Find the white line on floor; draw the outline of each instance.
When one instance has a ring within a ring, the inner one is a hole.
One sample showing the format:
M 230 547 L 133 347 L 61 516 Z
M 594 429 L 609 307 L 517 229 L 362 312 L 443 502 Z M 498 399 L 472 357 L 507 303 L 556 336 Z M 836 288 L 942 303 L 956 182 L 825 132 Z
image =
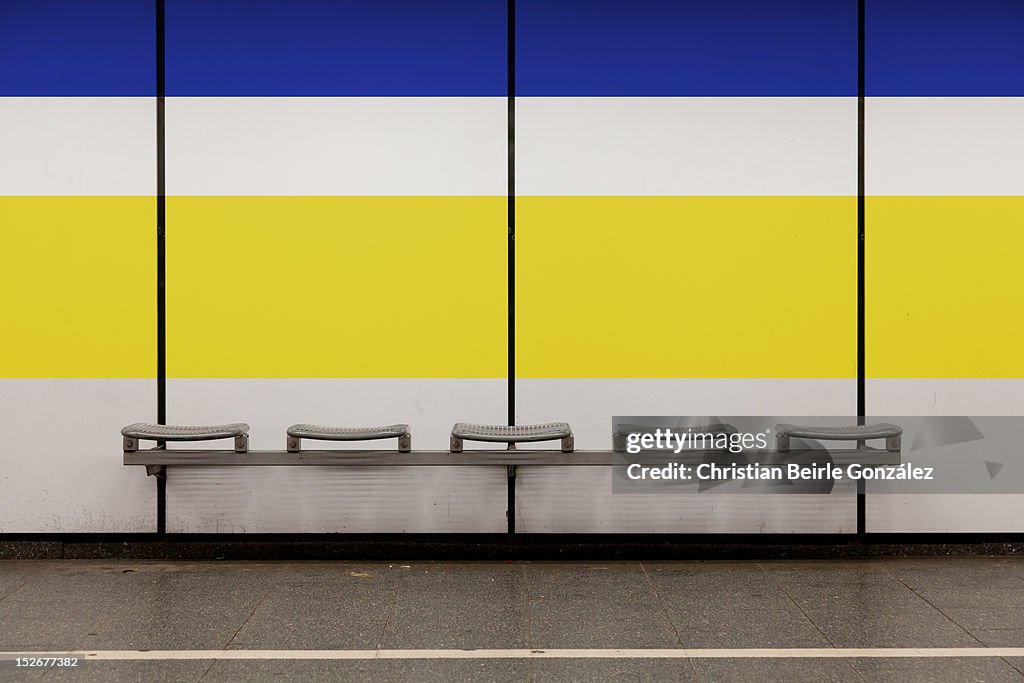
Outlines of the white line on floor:
M 699 658 L 942 658 L 965 657 L 1024 657 L 1024 647 L 1005 647 L 999 648 L 967 647 L 963 648 L 830 648 L 662 649 L 475 649 L 334 650 L 110 650 L 51 651 L 47 652 L 0 652 L 0 660 L 30 657 L 44 658 L 75 657 L 88 661 L 97 660 L 335 660 L 412 659 L 525 659 L 540 658 L 607 659 L 657 658 L 664 659 Z

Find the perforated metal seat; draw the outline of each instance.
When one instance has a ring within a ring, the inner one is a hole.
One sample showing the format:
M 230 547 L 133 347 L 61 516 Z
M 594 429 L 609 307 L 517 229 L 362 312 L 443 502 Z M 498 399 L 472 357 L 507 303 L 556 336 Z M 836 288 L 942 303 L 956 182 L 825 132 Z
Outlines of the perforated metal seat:
M 733 425 L 725 423 L 716 423 L 687 427 L 659 427 L 626 423 L 617 423 L 613 431 L 613 450 L 617 452 L 625 452 L 628 445 L 628 435 L 633 434 L 638 434 L 652 433 L 659 428 L 663 430 L 667 429 L 672 432 L 681 434 L 685 432 L 719 435 L 730 435 L 739 432 Z
M 488 442 L 509 444 L 512 448 L 517 443 L 538 442 L 560 440 L 562 453 L 574 451 L 573 435 L 570 425 L 564 422 L 557 422 L 528 425 L 497 425 L 466 423 L 454 424 L 451 434 L 451 452 L 462 452 L 464 441 Z
M 776 434 L 777 450 L 781 452 L 788 451 L 790 447 L 790 439 L 794 437 L 828 441 L 864 441 L 874 439 L 886 439 L 886 450 L 898 453 L 901 449 L 901 436 L 903 432 L 902 428 L 897 425 L 889 423 L 880 423 L 852 426 L 806 426 L 783 423 L 776 426 Z
M 377 440 L 397 438 L 399 452 L 411 452 L 411 432 L 408 424 L 396 424 L 380 426 L 358 427 L 345 427 L 323 426 L 308 424 L 297 424 L 290 426 L 287 430 L 287 451 L 292 452 L 299 452 L 301 448 L 301 442 L 302 438 L 324 441 L 347 442 Z
M 235 441 L 234 448 L 235 452 L 246 452 L 248 448 L 248 437 L 249 425 L 244 423 L 235 423 L 205 426 L 177 425 L 167 425 L 144 423 L 135 423 L 124 427 L 121 431 L 123 438 L 123 450 L 127 452 L 137 451 L 140 440 L 180 442 L 189 442 L 210 441 L 231 438 Z

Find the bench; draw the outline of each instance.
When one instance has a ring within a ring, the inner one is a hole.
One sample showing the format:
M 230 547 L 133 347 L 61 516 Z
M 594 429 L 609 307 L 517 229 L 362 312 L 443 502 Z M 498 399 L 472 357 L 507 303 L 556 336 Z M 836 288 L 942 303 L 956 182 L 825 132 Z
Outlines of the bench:
M 902 428 L 894 424 L 888 423 L 881 423 L 853 426 L 805 426 L 783 423 L 776 426 L 776 448 L 778 452 L 790 452 L 792 438 L 812 439 L 822 441 L 855 441 L 859 443 L 877 439 L 886 439 L 886 450 L 890 452 L 900 452 Z
M 185 426 L 136 423 L 121 429 L 125 465 L 145 465 L 149 474 L 162 474 L 168 465 L 221 466 L 510 466 L 522 465 L 558 467 L 614 466 L 623 464 L 625 441 L 630 433 L 648 433 L 654 427 L 619 423 L 613 431 L 613 448 L 609 450 L 576 450 L 571 426 L 563 422 L 510 426 L 459 422 L 451 429 L 449 450 L 412 450 L 410 426 L 403 424 L 368 427 L 326 426 L 299 424 L 287 428 L 286 451 L 249 451 L 249 425 L 242 423 L 206 426 Z M 829 450 L 829 454 L 837 464 L 891 465 L 900 463 L 902 429 L 895 425 L 884 423 L 854 427 L 812 427 L 784 424 L 777 425 L 776 451 L 768 453 L 752 453 L 750 457 L 767 458 L 791 451 L 791 438 L 850 441 L 857 442 L 854 448 Z M 397 439 L 397 449 L 352 449 L 308 450 L 303 448 L 303 440 L 326 442 L 361 442 Z M 234 449 L 168 449 L 165 444 L 172 442 L 208 442 L 229 438 L 234 440 Z M 738 431 L 732 425 L 720 423 L 687 428 L 691 431 L 718 434 L 734 434 Z M 706 454 L 723 452 L 717 448 L 689 449 L 676 457 L 699 461 Z M 466 442 L 505 443 L 508 450 L 466 449 Z M 516 444 L 558 441 L 558 448 L 515 450 Z M 866 440 L 886 438 L 885 450 L 866 447 Z M 144 440 L 157 441 L 156 448 L 141 451 L 138 443 Z M 804 451 L 816 449 L 804 446 Z
M 139 441 L 146 440 L 161 442 L 198 442 L 219 440 L 230 438 L 234 439 L 234 449 L 236 453 L 244 453 L 248 451 L 248 439 L 249 425 L 244 423 L 236 423 L 208 426 L 182 426 L 142 423 L 135 423 L 122 428 L 123 448 L 125 452 L 138 451 Z
M 301 439 L 338 442 L 353 442 L 383 440 L 394 438 L 398 440 L 398 451 L 404 453 L 411 452 L 411 432 L 408 425 L 402 423 L 382 426 L 360 427 L 336 427 L 305 424 L 298 424 L 290 426 L 286 431 L 287 437 L 286 443 L 287 451 L 293 453 L 302 451 Z
M 405 423 L 368 427 L 325 426 L 308 424 L 291 425 L 286 431 L 286 451 L 248 449 L 249 425 L 242 423 L 206 426 L 159 425 L 138 423 L 123 428 L 123 465 L 145 465 L 147 473 L 164 479 L 168 466 L 292 466 L 403 467 L 502 466 L 507 471 L 508 533 L 515 534 L 516 467 L 621 467 L 631 464 L 624 452 L 629 433 L 651 433 L 651 426 L 617 424 L 613 430 L 613 450 L 576 450 L 571 425 L 561 422 L 511 426 L 458 422 L 452 427 L 448 450 L 411 450 L 411 429 Z M 781 453 L 790 451 L 792 438 L 857 441 L 855 448 L 829 450 L 825 456 L 836 465 L 900 465 L 900 427 L 888 424 L 853 427 L 807 427 L 780 423 L 777 427 L 777 450 L 747 452 L 748 463 L 776 463 Z M 322 442 L 362 442 L 397 439 L 397 450 L 381 449 L 365 450 L 349 449 L 303 450 L 303 440 Z M 234 440 L 234 449 L 167 449 L 167 442 L 210 442 L 230 438 Z M 668 455 L 675 461 L 702 462 L 725 454 L 721 449 L 703 448 Z M 690 432 L 733 435 L 738 432 L 732 425 L 719 423 L 687 428 Z M 466 451 L 466 442 L 505 443 L 507 450 L 481 449 Z M 516 450 L 517 443 L 559 442 L 556 448 Z M 886 450 L 866 447 L 865 440 L 886 438 Z M 140 440 L 156 441 L 155 449 L 139 450 Z M 797 457 L 819 449 L 805 447 L 792 452 Z
M 450 439 L 450 452 L 459 453 L 463 451 L 465 441 L 485 442 L 506 444 L 509 450 L 515 450 L 515 444 L 522 443 L 553 441 L 560 441 L 560 448 L 562 453 L 571 453 L 574 449 L 573 433 L 569 424 L 564 422 L 557 422 L 518 426 L 466 423 L 461 422 L 454 425 Z

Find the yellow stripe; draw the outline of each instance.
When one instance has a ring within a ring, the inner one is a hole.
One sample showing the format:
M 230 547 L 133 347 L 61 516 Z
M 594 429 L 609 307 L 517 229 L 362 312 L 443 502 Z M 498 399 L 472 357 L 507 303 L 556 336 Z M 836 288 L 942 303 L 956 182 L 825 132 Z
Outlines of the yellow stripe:
M 720 377 L 851 377 L 856 375 L 856 199 L 848 197 L 529 197 L 517 199 L 517 375 L 523 377 L 632 377 L 643 378 Z
M 169 199 L 169 371 L 177 377 L 497 377 L 505 375 L 505 198 L 380 198 L 173 198 Z M 855 251 L 849 242 L 855 214 L 852 198 L 579 198 L 519 198 L 518 203 L 518 364 L 521 377 L 846 377 L 853 376 Z M 868 375 L 874 377 L 1024 377 L 1024 326 L 1018 314 L 1024 299 L 1017 260 L 1024 247 L 1024 198 L 984 197 L 915 198 L 885 197 L 868 200 Z M 155 350 L 154 200 L 140 197 L 1 197 L 0 377 L 153 377 Z
M 505 197 L 172 197 L 168 201 L 168 373 L 172 377 L 500 377 L 506 374 L 507 349 L 506 201 Z
M 16 378 L 151 377 L 155 376 L 155 200 L 150 197 L 0 197 L 0 377 Z
M 872 377 L 971 377 L 975 378 L 1024 377 L 1024 277 L 1020 258 L 1024 250 L 1024 197 L 870 197 L 866 202 L 867 298 L 866 334 L 867 374 Z

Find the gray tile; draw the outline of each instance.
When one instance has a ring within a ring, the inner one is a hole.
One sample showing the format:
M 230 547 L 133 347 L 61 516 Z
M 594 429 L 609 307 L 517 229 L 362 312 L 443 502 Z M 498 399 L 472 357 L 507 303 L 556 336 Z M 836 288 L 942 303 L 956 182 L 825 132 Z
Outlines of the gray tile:
M 928 602 L 940 608 L 990 608 L 1003 607 L 1024 613 L 1024 588 L 974 587 L 959 587 L 957 588 L 924 588 L 917 591 L 920 596 Z
M 679 644 L 668 618 L 642 569 L 636 564 L 613 564 L 604 565 L 527 565 L 531 646 L 540 648 L 675 647 Z
M 867 612 L 875 614 L 906 613 L 913 611 L 924 612 L 932 612 L 936 609 L 915 592 L 896 582 L 884 584 L 869 584 L 790 586 L 787 591 L 793 601 L 802 609 L 806 611 L 845 609 L 855 608 L 859 612 Z
M 329 568 L 317 567 L 305 572 L 287 572 L 281 575 L 282 579 L 257 607 L 229 644 L 229 648 L 278 649 L 371 649 L 377 647 L 389 616 L 394 610 L 401 578 L 398 570 L 387 566 L 347 565 Z
M 915 593 L 899 583 L 869 580 L 848 584 L 827 585 L 821 582 L 789 587 L 789 593 L 801 609 L 832 643 L 840 647 L 943 647 L 976 646 L 978 642 L 944 614 Z
M 316 561 L 302 561 L 289 563 L 281 569 L 283 579 L 291 582 L 300 583 L 307 580 L 324 579 L 336 579 L 340 577 L 365 578 L 359 575 L 367 574 L 376 579 L 389 577 L 397 581 L 405 574 L 410 567 L 410 563 L 386 562 L 332 561 L 328 562 Z
M 403 578 L 396 609 L 387 624 L 381 648 L 456 648 L 460 649 L 495 648 L 522 648 L 528 646 L 526 581 L 524 567 L 517 565 L 487 563 L 457 565 L 435 564 L 414 564 Z
M 1021 681 L 1021 673 L 1000 658 L 990 657 L 967 657 L 963 658 L 881 658 L 867 659 L 859 658 L 851 660 L 854 667 L 866 681 L 880 681 L 933 682 L 944 683 L 949 681 L 968 682 Z
M 105 683 L 109 682 L 128 681 L 143 683 L 163 682 L 174 683 L 181 681 L 199 681 L 212 664 L 212 660 L 189 660 L 187 661 L 97 661 L 87 662 L 74 669 L 51 669 L 44 680 L 48 683 L 52 681 L 66 681 Z
M 789 589 L 793 587 L 820 587 L 841 586 L 845 587 L 862 586 L 893 585 L 898 583 L 882 563 L 868 560 L 850 560 L 844 561 L 822 560 L 808 560 L 804 561 L 775 561 L 761 562 L 760 565 L 767 577 Z
M 698 560 L 682 561 L 656 560 L 641 562 L 643 568 L 651 575 L 659 574 L 667 576 L 686 577 L 721 577 L 727 580 L 739 580 L 762 576 L 766 573 L 759 563 L 754 562 L 724 561 L 704 561 Z
M 947 608 L 942 611 L 951 619 L 969 631 L 980 629 L 1011 629 L 1020 628 L 1024 623 L 1024 610 L 1019 607 L 1015 608 L 1011 607 L 1002 608 L 998 607 L 986 608 Z
M 265 597 L 277 591 L 282 584 L 282 567 L 278 565 L 204 563 L 200 564 L 158 565 L 139 570 L 143 584 L 139 593 L 129 605 L 130 613 L 119 625 L 121 629 L 130 628 L 132 633 L 127 646 L 151 649 L 167 649 L 220 648 L 225 646 Z
M 1024 628 L 1012 628 L 1010 629 L 970 629 L 971 634 L 980 641 L 989 647 L 1024 647 Z
M 894 559 L 883 563 L 888 571 L 915 590 L 952 588 L 981 589 L 1004 588 L 1024 588 L 1024 558 L 1010 557 L 954 557 L 952 558 L 928 558 Z
M 203 680 L 207 683 L 247 681 L 390 681 L 528 681 L 529 662 L 515 659 L 491 660 L 332 660 L 275 660 L 217 661 Z
M 938 611 L 932 609 L 900 611 L 877 610 L 858 604 L 844 606 L 840 604 L 834 610 L 820 610 L 808 612 L 808 616 L 836 647 L 971 647 L 979 645 L 978 641 Z
M 806 618 L 784 589 L 755 564 L 693 563 L 675 566 L 666 565 L 652 566 L 645 563 L 649 575 L 685 647 L 808 647 L 829 646 L 828 642 L 810 620 Z
M 1013 668 L 1024 676 L 1024 657 L 1013 657 L 1009 658 L 1004 658 L 1004 661 Z
M 695 563 L 689 566 L 645 565 L 647 573 L 659 596 L 668 604 L 706 604 L 728 609 L 795 609 L 793 602 L 782 587 L 770 578 L 757 565 L 718 565 L 711 563 Z
M 115 623 L 128 614 L 123 605 L 140 591 L 140 584 L 137 576 L 117 574 L 105 571 L 47 572 L 0 602 L 0 622 L 5 626 L 0 632 L 0 650 L 24 650 L 74 649 L 88 645 L 83 639 L 105 623 Z
M 535 659 L 530 661 L 531 679 L 540 683 L 564 681 L 568 682 L 583 681 L 700 681 L 690 659 L 579 659 L 557 658 L 555 659 Z
M 0 574 L 0 602 L 9 595 L 15 592 L 31 580 L 32 576 L 22 573 L 12 573 Z
M 844 682 L 858 679 L 857 673 L 848 660 L 827 658 L 790 658 L 768 659 L 740 658 L 693 659 L 694 666 L 702 679 L 713 681 L 727 681 L 761 683 L 765 681 L 840 681 Z
M 755 609 L 716 609 L 695 608 L 688 610 L 670 606 L 670 613 L 684 647 L 693 648 L 779 648 L 802 647 L 829 647 L 830 644 L 813 623 L 797 610 Z
M 1022 563 L 1015 558 L 938 558 L 924 561 L 790 562 L 682 562 L 573 564 L 437 563 L 248 563 L 15 561 L 0 563 L 0 586 L 21 586 L 0 600 L 0 650 L 114 649 L 319 648 L 388 648 L 535 647 L 828 647 L 821 630 L 840 647 L 1024 646 Z M 297 679 L 522 680 L 532 674 L 537 680 L 632 678 L 651 680 L 690 678 L 695 665 L 682 660 L 552 660 L 427 660 L 218 662 L 214 667 L 221 678 L 264 680 L 279 674 Z M 868 679 L 995 679 L 1017 672 L 990 658 L 927 659 L 906 669 L 908 660 L 867 661 Z M 824 679 L 844 671 L 835 659 L 807 669 L 809 660 L 743 660 L 707 660 L 705 678 L 798 679 L 809 669 Z M 97 680 L 192 680 L 192 662 L 91 662 Z M 897 574 L 942 609 L 936 609 L 896 579 Z M 0 681 L 15 676 L 0 665 Z
M 6 625 L 0 635 L 0 649 L 174 649 L 223 647 L 242 624 L 262 597 L 278 584 L 272 567 L 259 568 L 196 564 L 155 564 L 83 565 L 77 563 L 68 570 L 47 572 L 0 602 L 0 622 Z
M 41 667 L 20 667 L 16 666 L 16 661 L 12 659 L 0 659 L 0 681 L 12 681 L 39 680 L 48 673 L 46 669 Z

